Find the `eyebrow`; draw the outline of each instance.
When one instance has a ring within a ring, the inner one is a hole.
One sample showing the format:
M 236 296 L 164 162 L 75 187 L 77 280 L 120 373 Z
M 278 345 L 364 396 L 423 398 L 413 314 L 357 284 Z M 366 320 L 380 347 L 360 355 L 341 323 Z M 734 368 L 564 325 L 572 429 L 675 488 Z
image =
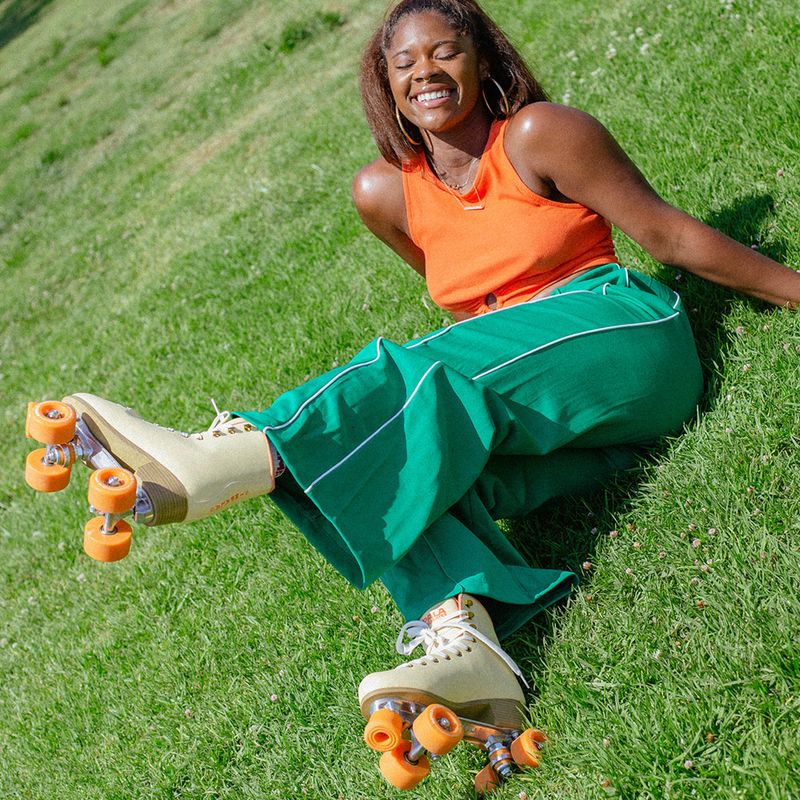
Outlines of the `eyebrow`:
M 452 44 L 457 45 L 461 44 L 461 37 L 456 39 L 445 39 L 436 41 L 433 45 L 434 49 L 445 44 Z M 405 48 L 403 49 L 391 54 L 390 57 L 394 58 L 400 55 L 406 55 L 410 53 L 410 48 Z

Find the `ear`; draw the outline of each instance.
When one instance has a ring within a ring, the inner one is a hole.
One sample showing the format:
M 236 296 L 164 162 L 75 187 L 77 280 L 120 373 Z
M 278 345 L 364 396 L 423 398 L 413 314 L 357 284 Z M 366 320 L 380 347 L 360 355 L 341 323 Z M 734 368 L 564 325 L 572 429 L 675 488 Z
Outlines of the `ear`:
M 488 62 L 485 58 L 481 57 L 479 60 L 479 78 L 481 82 L 485 81 L 490 76 L 490 70 Z

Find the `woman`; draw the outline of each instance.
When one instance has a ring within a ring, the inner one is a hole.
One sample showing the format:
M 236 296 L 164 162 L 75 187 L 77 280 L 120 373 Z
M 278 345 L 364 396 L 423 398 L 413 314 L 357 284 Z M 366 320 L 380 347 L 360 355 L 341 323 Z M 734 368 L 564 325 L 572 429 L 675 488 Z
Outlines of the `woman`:
M 362 101 L 382 157 L 361 169 L 352 189 L 357 209 L 369 229 L 425 278 L 434 301 L 453 313 L 458 323 L 402 346 L 378 338 L 346 364 L 280 397 L 266 411 L 221 415 L 207 432 L 189 437 L 146 422 L 124 407 L 87 394 L 67 397 L 104 449 L 134 472 L 150 503 L 149 524 L 198 519 L 246 497 L 268 492 L 326 558 L 357 587 L 381 578 L 408 620 L 397 648 L 406 656 L 421 643 L 426 655 L 364 678 L 358 694 L 364 716 L 384 697 L 444 703 L 463 715 L 510 727 L 521 726 L 521 673 L 499 645 L 499 639 L 569 592 L 576 578 L 570 573 L 530 568 L 493 521 L 527 513 L 549 498 L 586 488 L 628 464 L 639 447 L 679 428 L 695 411 L 703 387 L 693 340 L 679 297 L 671 290 L 618 264 L 611 239 L 611 224 L 618 226 L 657 259 L 776 305 L 800 302 L 800 276 L 698 222 L 661 200 L 603 127 L 584 113 L 549 102 L 505 36 L 472 0 L 400 0 L 368 44 L 362 63 Z

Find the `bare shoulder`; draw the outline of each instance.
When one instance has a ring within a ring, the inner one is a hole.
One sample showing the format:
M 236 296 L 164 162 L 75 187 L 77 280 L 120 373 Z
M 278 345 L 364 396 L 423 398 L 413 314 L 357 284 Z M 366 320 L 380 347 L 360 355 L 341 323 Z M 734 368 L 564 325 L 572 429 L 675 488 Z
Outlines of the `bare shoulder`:
M 360 215 L 366 220 L 390 222 L 397 225 L 399 221 L 397 214 L 402 209 L 402 218 L 405 218 L 405 204 L 401 170 L 380 157 L 361 168 L 353 179 L 352 190 L 353 200 Z
M 545 149 L 556 147 L 562 149 L 580 143 L 584 145 L 592 140 L 601 139 L 608 135 L 602 124 L 590 114 L 571 107 L 548 102 L 537 102 L 524 107 L 510 120 L 506 136 L 506 148 L 510 151 L 527 151 Z
M 381 158 L 362 167 L 354 178 L 352 186 L 352 195 L 357 210 L 368 229 L 393 250 L 419 273 L 424 276 L 425 268 L 424 254 L 411 238 L 409 230 L 403 184 L 402 171 L 398 168 Z

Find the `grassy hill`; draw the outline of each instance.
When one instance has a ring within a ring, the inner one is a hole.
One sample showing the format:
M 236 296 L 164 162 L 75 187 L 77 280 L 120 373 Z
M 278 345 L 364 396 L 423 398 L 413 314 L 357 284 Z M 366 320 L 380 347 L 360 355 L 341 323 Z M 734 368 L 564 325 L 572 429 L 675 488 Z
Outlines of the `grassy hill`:
M 0 378 L 3 424 L 0 437 L 0 797 L 16 800 L 168 798 L 391 798 L 372 753 L 363 745 L 355 692 L 362 675 L 398 662 L 392 650 L 401 619 L 380 585 L 361 593 L 347 587 L 268 501 L 254 501 L 192 526 L 135 530 L 130 558 L 113 566 L 93 563 L 82 554 L 86 471 L 60 496 L 36 496 L 23 482 L 26 402 L 87 390 L 133 405 L 147 417 L 192 431 L 210 423 L 212 397 L 224 408 L 262 408 L 283 390 L 348 358 L 375 334 L 402 341 L 446 323 L 419 279 L 364 230 L 349 200 L 350 177 L 376 154 L 360 112 L 356 77 L 360 49 L 386 9 L 383 0 L 204 0 L 0 0 Z M 771 310 L 662 267 L 619 234 L 622 260 L 678 287 L 690 307 L 709 383 L 702 413 L 683 436 L 660 446 L 652 463 L 591 498 L 559 502 L 508 530 L 536 563 L 583 572 L 581 592 L 510 640 L 510 653 L 535 680 L 530 716 L 551 736 L 544 765 L 497 792 L 499 798 L 791 798 L 800 795 L 799 507 L 800 330 L 794 313 Z M 666 199 L 795 268 L 800 268 L 800 63 L 796 4 L 787 0 L 621 0 L 549 4 L 536 0 L 487 0 L 485 6 L 521 48 L 553 98 L 599 116 Z M 409 797 L 468 798 L 477 755 L 460 747 Z

